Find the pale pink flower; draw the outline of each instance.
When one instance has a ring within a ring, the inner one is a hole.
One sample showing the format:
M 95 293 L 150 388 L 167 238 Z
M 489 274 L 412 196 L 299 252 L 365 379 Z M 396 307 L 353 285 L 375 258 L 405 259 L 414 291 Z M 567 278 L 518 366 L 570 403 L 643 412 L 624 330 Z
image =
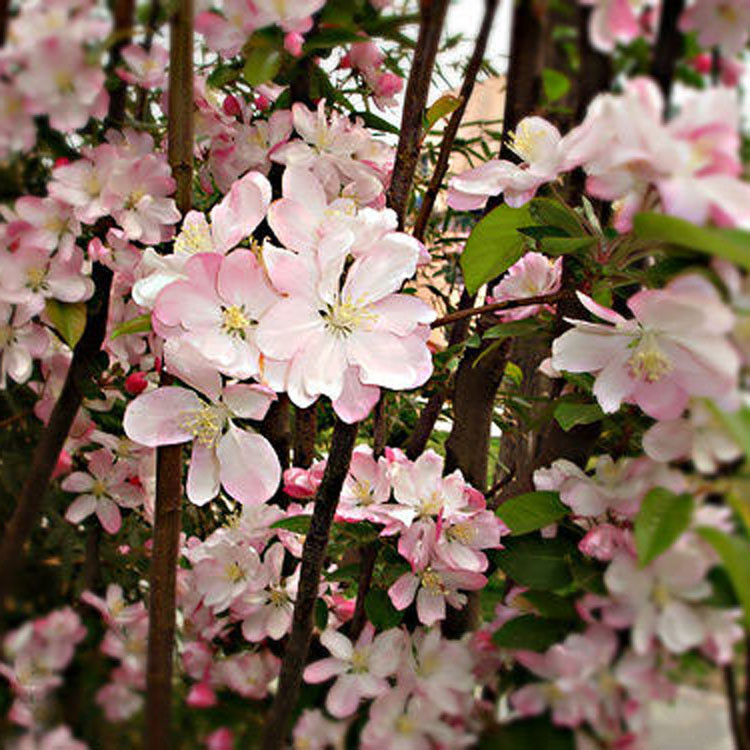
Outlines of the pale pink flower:
M 121 525 L 120 507 L 131 508 L 138 507 L 143 501 L 143 490 L 131 480 L 135 468 L 127 462 L 114 463 L 112 454 L 106 449 L 100 449 L 90 454 L 88 465 L 89 473 L 80 471 L 74 472 L 64 479 L 60 487 L 65 491 L 83 493 L 76 498 L 66 511 L 65 517 L 70 523 L 78 524 L 90 515 L 95 514 L 106 531 L 111 534 L 117 533 Z
M 81 741 L 75 739 L 69 727 L 65 725 L 61 725 L 51 730 L 46 731 L 41 734 L 35 731 L 23 736 L 19 741 L 12 746 L 14 750 L 88 750 L 88 745 Z
M 254 17 L 247 0 L 224 0 L 223 7 L 223 16 L 208 10 L 201 12 L 195 18 L 195 29 L 204 36 L 208 47 L 225 57 L 232 57 L 240 52 L 242 46 L 253 31 L 257 28 Z
M 746 0 L 696 0 L 682 12 L 679 22 L 680 30 L 684 32 L 697 31 L 700 46 L 708 49 L 719 47 L 724 55 L 731 57 L 740 52 L 747 42 L 750 25 L 750 2 Z
M 322 479 L 326 464 L 326 460 L 320 460 L 312 463 L 309 469 L 305 469 L 297 467 L 291 467 L 285 471 L 283 476 L 284 484 L 283 488 L 285 493 L 291 497 L 297 499 L 308 499 L 314 497 Z
M 103 619 L 108 626 L 119 625 L 127 626 L 147 616 L 147 611 L 142 601 L 130 605 L 124 598 L 122 587 L 113 583 L 108 585 L 104 599 L 88 591 L 84 591 L 80 598 L 101 613 Z
M 560 290 L 562 281 L 562 256 L 553 261 L 540 253 L 528 252 L 508 270 L 501 280 L 491 291 L 487 298 L 487 303 L 494 303 L 556 293 Z M 503 320 L 519 320 L 534 316 L 544 309 L 553 312 L 554 306 L 537 304 L 504 311 L 497 311 L 496 315 Z
M 218 684 L 223 685 L 236 692 L 243 697 L 258 700 L 262 699 L 268 695 L 268 686 L 279 674 L 281 664 L 280 660 L 269 651 L 265 650 L 258 652 L 246 652 L 234 655 L 217 663 L 213 671 L 213 677 Z
M 262 503 L 270 498 L 278 486 L 281 472 L 276 453 L 263 436 L 235 427 L 230 418 L 235 415 L 242 418 L 261 419 L 275 396 L 262 386 L 235 384 L 224 387 L 221 401 L 208 403 L 189 390 L 174 386 L 163 387 L 139 396 L 127 406 L 123 423 L 126 434 L 137 443 L 151 447 L 194 441 L 187 481 L 187 496 L 193 503 L 202 505 L 216 497 L 221 484 L 232 497 L 243 503 Z
M 690 458 L 699 472 L 705 474 L 714 474 L 721 464 L 733 462 L 743 455 L 743 451 L 726 427 L 708 405 L 699 400 L 692 400 L 687 418 L 657 422 L 643 434 L 643 448 L 647 455 L 657 461 L 671 461 L 679 459 Z
M 31 314 L 23 307 L 16 307 L 0 301 L 0 389 L 5 389 L 8 376 L 16 382 L 22 384 L 30 378 L 33 370 L 33 361 L 44 354 L 49 344 L 49 337 L 44 328 L 30 321 Z
M 396 673 L 403 655 L 404 637 L 400 630 L 391 629 L 375 636 L 375 628 L 368 622 L 355 643 L 341 633 L 329 628 L 321 634 L 320 642 L 333 655 L 305 667 L 304 678 L 306 682 L 315 683 L 324 682 L 333 677 L 337 678 L 326 696 L 326 709 L 337 718 L 344 718 L 354 713 L 363 698 L 372 698 L 387 692 L 389 688 L 387 678 Z
M 205 737 L 205 742 L 206 750 L 234 750 L 235 746 L 235 740 L 234 733 L 226 727 L 221 727 Z
M 627 43 L 642 35 L 643 31 L 638 16 L 650 3 L 645 0 L 580 0 L 581 4 L 595 6 L 589 20 L 588 33 L 592 46 L 603 52 L 612 52 L 618 43 Z
M 14 206 L 15 215 L 6 228 L 7 233 L 13 232 L 16 225 L 21 225 L 22 236 L 16 235 L 20 245 L 28 245 L 52 252 L 57 250 L 65 262 L 70 259 L 75 241 L 80 233 L 80 224 L 75 218 L 69 205 L 53 198 L 42 198 L 34 196 L 23 196 L 17 200 Z
M 253 21 L 256 28 L 261 28 L 271 25 L 277 25 L 287 32 L 308 32 L 312 26 L 312 15 L 323 7 L 325 0 L 294 0 L 294 2 L 286 2 L 280 3 L 275 0 L 254 0 L 250 6 L 254 15 Z
M 467 596 L 458 589 L 477 590 L 483 588 L 487 582 L 486 577 L 480 573 L 467 570 L 459 570 L 451 569 L 437 563 L 435 566 L 429 565 L 419 570 L 403 574 L 387 591 L 394 607 L 399 610 L 405 610 L 416 598 L 417 614 L 420 622 L 428 627 L 446 618 L 446 603 L 457 609 L 463 608 L 467 601 Z
M 453 726 L 440 718 L 440 708 L 421 696 L 411 695 L 407 689 L 399 686 L 380 696 L 371 707 L 368 722 L 362 730 L 361 743 L 362 750 L 380 750 L 385 747 L 391 750 L 429 750 L 436 747 L 455 748 L 471 747 L 476 743 L 476 737 L 466 733 L 458 726 Z
M 144 706 L 144 697 L 130 686 L 122 683 L 113 682 L 104 686 L 97 691 L 95 698 L 96 703 L 103 709 L 105 716 L 109 722 L 125 721 L 139 712 Z
M 169 51 L 159 43 L 152 43 L 151 49 L 147 51 L 144 47 L 134 44 L 128 45 L 121 50 L 122 59 L 128 64 L 130 70 L 118 69 L 117 73 L 126 83 L 135 84 L 145 89 L 164 88 L 167 83 L 167 74 L 169 58 Z
M 10 154 L 16 152 L 27 152 L 33 147 L 36 140 L 36 129 L 33 118 L 26 111 L 24 95 L 14 82 L 0 81 L 0 155 L 4 159 Z
M 387 461 L 384 457 L 375 460 L 371 452 L 364 446 L 359 446 L 353 453 L 349 470 L 343 486 L 337 511 L 337 517 L 343 520 L 352 522 L 368 520 L 378 523 L 382 521 L 379 511 L 383 509 L 383 504 L 387 502 L 390 496 L 390 482 Z
M 347 722 L 333 721 L 326 718 L 320 709 L 306 709 L 302 713 L 293 730 L 293 750 L 344 750 L 345 737 L 348 726 Z
M 539 186 L 554 180 L 566 168 L 561 136 L 556 127 L 541 117 L 533 116 L 522 119 L 511 136 L 510 149 L 521 158 L 522 164 L 518 165 L 506 160 L 492 160 L 452 178 L 449 183 L 448 204 L 456 210 L 474 210 L 484 207 L 489 197 L 503 192 L 506 204 L 515 207 L 521 206 L 533 198 Z
M 573 321 L 575 327 L 552 343 L 552 365 L 559 370 L 594 373 L 596 377 L 593 392 L 603 410 L 608 413 L 617 411 L 623 401 L 637 404 L 645 413 L 658 419 L 675 419 L 681 415 L 691 396 L 721 397 L 736 389 L 740 362 L 738 354 L 726 336 L 734 325 L 734 317 L 728 307 L 723 304 L 713 286 L 701 276 L 690 275 L 676 278 L 665 289 L 640 291 L 628 299 L 628 306 L 635 317 L 628 320 L 613 310 L 601 306 L 585 295 L 578 293 L 579 300 L 590 311 L 610 325 Z

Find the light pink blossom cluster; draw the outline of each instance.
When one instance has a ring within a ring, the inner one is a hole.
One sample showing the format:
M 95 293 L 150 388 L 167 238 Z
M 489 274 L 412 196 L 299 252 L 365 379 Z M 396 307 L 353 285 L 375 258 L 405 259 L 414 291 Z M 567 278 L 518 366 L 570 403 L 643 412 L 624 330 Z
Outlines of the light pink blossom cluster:
M 111 22 L 106 14 L 102 14 L 93 0 L 34 0 L 23 3 L 17 15 L 11 18 L 8 30 L 8 40 L 0 55 L 0 152 L 3 157 L 14 151 L 29 151 L 35 144 L 36 130 L 32 117 L 46 114 L 52 127 L 63 132 L 72 132 L 86 125 L 90 117 L 101 118 L 106 114 L 108 101 L 102 64 L 102 43 L 110 32 Z
M 360 73 L 371 90 L 376 106 L 382 109 L 396 106 L 396 95 L 403 89 L 403 79 L 394 73 L 383 69 L 384 55 L 375 43 L 371 41 L 354 42 L 347 54 L 343 57 L 339 64 L 340 68 L 351 68 Z
M 86 637 L 86 630 L 77 614 L 68 606 L 33 620 L 28 621 L 6 635 L 3 643 L 4 661 L 0 661 L 0 673 L 9 683 L 14 699 L 7 718 L 14 723 L 39 733 L 43 728 L 53 691 L 64 683 L 62 674 L 73 659 L 76 647 Z
M 526 203 L 540 186 L 579 166 L 587 173 L 586 191 L 592 196 L 614 202 L 616 229 L 627 232 L 635 213 L 659 201 L 663 212 L 701 224 L 711 220 L 723 226 L 750 227 L 750 185 L 739 179 L 742 169 L 739 153 L 739 108 L 736 92 L 721 87 L 687 94 L 677 116 L 664 123 L 664 100 L 656 84 L 648 78 L 629 79 L 622 94 L 600 94 L 591 102 L 584 121 L 562 138 L 555 127 L 538 116 L 522 119 L 511 140 L 511 149 L 523 160 L 520 165 L 504 160 L 492 160 L 450 180 L 449 204 L 459 210 L 481 208 L 489 196 L 504 193 L 506 202 L 514 207 Z

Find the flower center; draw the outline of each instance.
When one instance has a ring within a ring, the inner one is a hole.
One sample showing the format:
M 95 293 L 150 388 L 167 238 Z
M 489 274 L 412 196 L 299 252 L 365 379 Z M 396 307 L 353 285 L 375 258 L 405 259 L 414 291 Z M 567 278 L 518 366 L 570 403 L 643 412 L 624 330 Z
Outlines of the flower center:
M 359 505 L 368 506 L 374 502 L 373 491 L 368 480 L 362 480 L 355 483 L 353 493 Z
M 649 383 L 654 383 L 658 381 L 672 370 L 673 366 L 669 359 L 659 346 L 655 334 L 646 331 L 638 344 L 635 351 L 628 360 L 631 375 L 636 379 L 642 379 Z
M 408 735 L 413 734 L 415 730 L 415 725 L 411 718 L 405 714 L 399 716 L 395 723 L 395 728 L 398 733 Z
M 443 506 L 443 502 L 442 498 L 438 492 L 434 492 L 427 498 L 420 499 L 420 503 L 418 513 L 421 518 L 435 516 L 439 514 Z
M 520 157 L 527 162 L 533 162 L 538 156 L 538 148 L 540 141 L 544 139 L 545 133 L 542 129 L 535 129 L 529 124 L 524 122 L 514 132 L 509 135 L 510 141 L 509 147 Z
M 5 348 L 14 341 L 14 330 L 12 326 L 5 324 L 7 325 L 0 325 L 0 350 Z
M 469 544 L 473 540 L 475 533 L 474 529 L 469 523 L 459 523 L 446 529 L 446 535 L 449 540 L 465 544 Z
M 716 12 L 720 19 L 729 24 L 735 24 L 738 20 L 737 12 L 734 6 L 730 3 L 721 3 L 716 7 Z
M 360 674 L 368 672 L 369 664 L 369 654 L 367 649 L 363 648 L 355 648 L 353 651 L 351 661 L 351 671 L 356 674 Z
M 222 328 L 227 334 L 244 338 L 246 329 L 254 322 L 248 316 L 245 311 L 244 305 L 232 305 L 223 309 L 223 319 Z
M 29 267 L 26 272 L 27 280 L 27 285 L 33 292 L 38 292 L 46 287 L 46 283 L 47 269 L 44 267 Z
M 238 562 L 234 561 L 225 565 L 224 570 L 225 575 L 228 581 L 234 584 L 245 580 L 245 572 L 239 564 Z
M 439 595 L 443 595 L 445 591 L 440 575 L 428 567 L 420 573 L 420 577 L 422 585 L 430 594 Z
M 108 494 L 107 484 L 102 479 L 96 479 L 93 484 L 91 489 L 91 493 L 98 499 L 100 499 Z
M 130 193 L 125 203 L 125 208 L 129 210 L 136 208 L 138 204 L 146 195 L 146 191 L 140 189 L 136 189 Z
M 175 253 L 191 255 L 203 252 L 213 252 L 213 245 L 208 227 L 204 224 L 192 224 L 183 228 L 175 241 Z
M 653 588 L 651 594 L 652 601 L 658 606 L 662 608 L 668 604 L 671 598 L 669 592 L 665 586 L 659 583 L 656 583 Z
M 274 587 L 270 589 L 269 597 L 270 603 L 274 606 L 278 607 L 282 606 L 288 602 L 289 598 L 285 590 L 278 588 Z
M 327 306 L 326 310 L 320 312 L 328 331 L 337 336 L 345 338 L 367 322 L 373 322 L 377 319 L 376 315 L 369 311 L 367 307 L 358 306 L 348 300 Z
M 186 412 L 182 415 L 181 426 L 190 432 L 195 439 L 204 446 L 211 446 L 220 435 L 226 419 L 226 411 L 220 407 L 210 405 L 206 405 L 200 408 Z

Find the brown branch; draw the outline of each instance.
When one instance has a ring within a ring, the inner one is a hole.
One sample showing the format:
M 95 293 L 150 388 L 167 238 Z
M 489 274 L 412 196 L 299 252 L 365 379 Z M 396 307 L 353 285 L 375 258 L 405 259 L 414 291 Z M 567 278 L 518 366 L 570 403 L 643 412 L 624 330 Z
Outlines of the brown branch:
M 678 23 L 685 5 L 685 0 L 665 0 L 662 5 L 657 39 L 653 47 L 654 53 L 650 73 L 659 85 L 666 101 L 668 102 L 674 77 L 675 69 L 683 48 L 683 41 L 682 36 L 678 29 Z
M 419 155 L 422 133 L 422 120 L 427 100 L 436 55 L 449 0 L 420 0 L 420 28 L 405 94 L 405 103 L 401 122 L 400 135 L 391 182 L 387 195 L 387 203 L 398 214 L 399 228 L 403 228 L 411 186 Z
M 570 296 L 570 292 L 564 291 L 543 295 L 538 295 L 521 299 L 503 301 L 489 304 L 478 307 L 455 311 L 437 319 L 431 325 L 432 328 L 436 328 L 467 318 L 487 313 L 535 305 L 546 304 L 552 304 Z
M 452 114 L 444 132 L 436 164 L 422 203 L 412 234 L 419 240 L 423 240 L 426 228 L 437 196 L 448 168 L 452 148 L 465 111 L 473 91 L 477 75 L 483 61 L 487 43 L 498 5 L 498 0 L 485 0 L 484 14 L 472 55 L 468 64 L 459 94 L 462 100 L 460 105 Z
M 124 121 L 127 98 L 127 83 L 114 74 L 117 67 L 121 61 L 121 50 L 131 42 L 133 21 L 135 9 L 135 0 L 118 0 L 113 7 L 114 20 L 115 42 L 110 48 L 109 60 L 107 66 L 107 73 L 113 83 L 109 94 L 110 98 L 107 116 L 105 120 L 105 127 L 112 127 L 121 128 Z
M 739 700 L 733 664 L 727 664 L 722 669 L 724 685 L 727 698 L 730 726 L 735 746 L 735 750 L 746 750 L 747 746 L 747 741 L 742 724 L 739 705 Z
M 286 738 L 297 701 L 304 667 L 306 662 L 313 630 L 313 615 L 331 527 L 344 481 L 348 472 L 357 432 L 357 424 L 347 424 L 337 419 L 334 429 L 330 453 L 323 478 L 315 499 L 313 514 L 303 549 L 299 585 L 295 605 L 291 633 L 284 654 L 276 695 L 266 722 L 261 746 L 262 750 L 276 750 L 286 746 Z
M 143 46 L 147 53 L 151 50 L 155 33 L 161 10 L 161 4 L 160 0 L 151 0 L 151 5 Z M 139 87 L 134 114 L 134 119 L 138 122 L 143 121 L 148 92 L 144 87 Z
M 0 47 L 4 46 L 6 40 L 9 21 L 10 0 L 0 0 Z
M 182 479 L 182 445 L 174 445 L 157 448 L 156 496 L 152 555 L 150 574 L 145 737 L 144 747 L 148 750 L 163 750 L 170 747 L 170 736 L 175 618 L 176 574 L 181 526 Z M 193 30 L 194 0 L 179 0 L 170 22 L 170 57 L 168 115 L 168 159 L 177 183 L 176 200 L 178 208 L 184 216 L 192 205 L 193 116 Z M 165 371 L 162 376 L 162 384 L 167 385 L 173 380 Z
M 315 458 L 315 445 L 317 429 L 317 404 L 313 405 L 307 408 L 295 408 L 294 437 L 293 453 L 294 457 L 294 465 L 303 468 L 309 468 Z

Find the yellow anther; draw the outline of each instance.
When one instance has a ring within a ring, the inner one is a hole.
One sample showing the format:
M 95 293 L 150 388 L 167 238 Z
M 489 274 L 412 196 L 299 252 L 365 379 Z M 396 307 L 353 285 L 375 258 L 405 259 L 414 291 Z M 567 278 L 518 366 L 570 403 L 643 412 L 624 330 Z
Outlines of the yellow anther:
M 29 267 L 26 273 L 27 281 L 27 285 L 32 291 L 36 292 L 44 288 L 46 284 L 47 270 L 45 267 Z
M 655 383 L 670 372 L 673 368 L 672 364 L 667 356 L 660 348 L 653 333 L 646 332 L 638 344 L 635 351 L 628 360 L 631 375 L 637 379 L 642 379 L 650 383 Z
M 366 324 L 372 324 L 377 320 L 377 316 L 365 305 L 347 299 L 326 307 L 326 311 L 320 311 L 327 329 L 334 334 L 341 337 L 347 337 L 356 330 Z
M 434 594 L 442 595 L 445 591 L 442 580 L 439 574 L 438 574 L 428 567 L 420 573 L 420 577 L 422 585 L 429 593 Z
M 532 125 L 527 122 L 522 122 L 515 132 L 509 134 L 509 146 L 517 155 L 527 162 L 531 162 L 535 160 L 539 143 L 545 136 L 545 131 L 541 129 L 534 129 Z
M 224 571 L 226 579 L 233 583 L 237 583 L 245 580 L 245 572 L 238 563 L 235 561 L 225 565 Z
M 245 331 L 253 322 L 246 314 L 244 306 L 237 305 L 233 305 L 223 309 L 223 320 L 222 327 L 227 334 L 244 337 Z
M 178 236 L 175 241 L 175 252 L 190 255 L 203 252 L 213 252 L 213 244 L 208 226 L 202 224 L 192 224 L 184 227 Z
M 182 427 L 189 431 L 198 442 L 205 446 L 210 446 L 217 440 L 221 433 L 226 419 L 226 410 L 216 406 L 207 405 L 200 408 L 186 412 L 182 416 L 180 423 Z

